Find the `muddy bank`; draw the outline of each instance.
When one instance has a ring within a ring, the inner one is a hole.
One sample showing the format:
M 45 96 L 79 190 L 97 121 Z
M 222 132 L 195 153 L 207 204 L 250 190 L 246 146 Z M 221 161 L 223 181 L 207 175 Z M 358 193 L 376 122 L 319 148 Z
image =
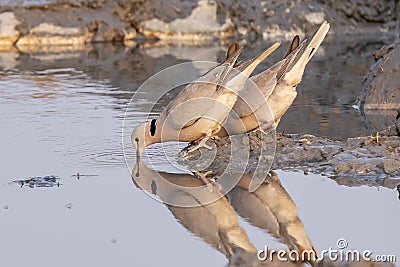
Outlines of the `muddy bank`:
M 326 19 L 332 24 L 331 34 L 359 34 L 372 33 L 385 35 L 396 28 L 396 1 L 343 1 L 313 0 L 305 2 L 297 0 L 273 1 L 251 1 L 223 0 L 201 1 L 193 0 L 179 1 L 175 0 L 163 1 L 144 0 L 134 1 L 121 0 L 117 1 L 96 0 L 78 1 L 55 1 L 31 1 L 27 4 L 20 4 L 3 0 L 0 9 L 0 44 L 3 50 L 15 46 L 24 51 L 30 51 L 31 47 L 58 45 L 77 47 L 94 42 L 123 42 L 127 45 L 135 45 L 135 42 L 150 38 L 169 40 L 184 40 L 195 43 L 232 37 L 241 39 L 252 40 L 259 38 L 270 40 L 277 39 L 291 39 L 295 33 L 303 36 L 312 32 L 316 26 Z
M 305 174 L 312 173 L 321 174 L 334 180 L 339 184 L 350 186 L 368 185 L 373 186 L 382 186 L 394 189 L 400 182 L 400 127 L 394 127 L 374 136 L 350 138 L 342 141 L 338 141 L 307 134 L 302 135 L 281 133 L 264 135 L 259 130 L 240 137 L 240 141 L 224 138 L 215 142 L 216 152 L 201 148 L 200 151 L 196 151 L 189 155 L 191 158 L 185 160 L 182 156 L 186 155 L 185 148 L 178 158 L 178 162 L 193 171 L 199 171 L 198 175 L 206 177 L 220 176 L 223 172 L 236 172 L 246 165 L 246 171 L 260 167 L 267 169 L 272 165 L 272 169 L 277 169 L 303 172 Z M 260 147 L 264 147 L 266 152 L 260 152 Z M 245 150 L 248 143 L 251 149 Z M 211 141 L 207 142 L 212 145 Z
M 343 141 L 336 141 L 311 135 L 287 135 L 279 134 L 277 137 L 277 146 L 273 168 L 301 171 L 306 174 L 310 172 L 325 175 L 333 179 L 340 184 L 351 186 L 363 185 L 378 186 L 382 186 L 390 188 L 395 188 L 400 182 L 400 136 L 376 136 L 349 138 Z

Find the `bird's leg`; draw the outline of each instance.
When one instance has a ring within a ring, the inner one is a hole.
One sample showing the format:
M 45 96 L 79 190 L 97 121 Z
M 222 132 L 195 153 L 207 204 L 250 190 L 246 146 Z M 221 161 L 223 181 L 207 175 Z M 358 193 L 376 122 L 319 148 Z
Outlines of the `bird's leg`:
M 217 140 L 215 141 L 219 141 L 221 138 L 215 135 L 216 134 L 221 130 L 222 126 L 220 124 L 214 132 L 213 130 L 214 136 L 213 134 L 212 139 Z
M 218 136 L 213 136 L 212 139 L 218 141 L 220 141 L 222 139 Z
M 208 180 L 207 177 L 208 175 L 213 173 L 214 172 L 210 170 L 210 171 L 205 172 L 203 173 L 199 171 L 194 171 L 194 174 L 206 185 L 208 185 L 210 182 L 209 178 Z
M 211 138 L 212 134 L 212 130 L 209 130 L 204 137 L 204 138 L 201 139 L 198 144 L 188 150 L 188 153 L 191 153 L 203 147 L 208 149 L 211 150 L 213 148 L 205 143 Z

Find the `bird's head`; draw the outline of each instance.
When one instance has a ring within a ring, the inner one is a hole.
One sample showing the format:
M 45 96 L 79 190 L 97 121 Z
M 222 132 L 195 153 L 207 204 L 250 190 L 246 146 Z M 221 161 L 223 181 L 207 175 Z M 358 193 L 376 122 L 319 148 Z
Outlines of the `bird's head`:
M 145 148 L 150 145 L 156 142 L 157 142 L 155 137 L 156 129 L 156 121 L 154 118 L 151 122 L 147 122 L 139 125 L 134 129 L 132 133 L 131 140 L 136 149 L 139 156 L 140 156 Z

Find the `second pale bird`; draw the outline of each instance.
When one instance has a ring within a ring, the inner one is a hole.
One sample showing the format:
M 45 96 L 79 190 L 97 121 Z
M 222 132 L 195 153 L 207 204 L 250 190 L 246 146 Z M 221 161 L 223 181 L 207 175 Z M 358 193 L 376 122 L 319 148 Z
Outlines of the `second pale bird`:
M 227 135 L 238 134 L 251 131 L 259 127 L 267 128 L 268 130 L 276 128 L 281 118 L 292 104 L 297 95 L 296 87 L 301 81 L 306 66 L 324 39 L 331 26 L 325 20 L 315 33 L 310 42 L 299 44 L 299 36 L 294 38 L 284 58 L 268 69 L 258 74 L 251 77 L 246 84 L 244 89 L 239 92 L 239 96 L 234 106 L 232 111 L 224 125 L 224 129 L 219 132 L 218 136 L 222 137 Z M 239 48 L 237 44 L 232 44 L 228 50 L 227 56 L 233 53 Z M 240 70 L 248 64 L 247 62 L 235 67 Z

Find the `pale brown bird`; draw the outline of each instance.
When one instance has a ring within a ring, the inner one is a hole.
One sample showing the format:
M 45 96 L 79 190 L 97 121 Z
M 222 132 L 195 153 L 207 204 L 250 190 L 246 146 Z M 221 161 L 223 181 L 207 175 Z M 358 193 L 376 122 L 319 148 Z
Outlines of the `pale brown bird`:
M 163 110 L 158 118 L 140 125 L 135 128 L 132 134 L 132 142 L 140 156 L 144 148 L 154 143 L 173 141 L 190 141 L 201 140 L 197 145 L 191 148 L 189 153 L 201 147 L 208 147 L 205 142 L 219 131 L 221 127 L 237 99 L 237 94 L 244 86 L 246 81 L 257 65 L 261 62 L 278 47 L 281 43 L 275 43 L 263 53 L 249 62 L 239 71 L 234 69 L 233 67 L 241 51 L 239 47 L 230 53 L 224 63 L 211 70 L 194 82 L 185 87 Z
M 224 129 L 219 132 L 217 136 L 222 136 L 245 133 L 255 129 L 261 126 L 268 129 L 275 129 L 281 118 L 292 104 L 297 95 L 296 87 L 301 81 L 306 66 L 324 39 L 330 27 L 329 23 L 324 21 L 314 35 L 310 42 L 300 44 L 298 35 L 294 38 L 284 58 L 268 69 L 258 74 L 251 77 L 246 84 L 244 89 L 239 92 L 239 96 L 233 108 L 224 125 Z M 238 48 L 238 44 L 234 44 L 228 49 L 227 56 L 235 52 Z M 248 64 L 248 61 L 236 67 L 240 70 Z

